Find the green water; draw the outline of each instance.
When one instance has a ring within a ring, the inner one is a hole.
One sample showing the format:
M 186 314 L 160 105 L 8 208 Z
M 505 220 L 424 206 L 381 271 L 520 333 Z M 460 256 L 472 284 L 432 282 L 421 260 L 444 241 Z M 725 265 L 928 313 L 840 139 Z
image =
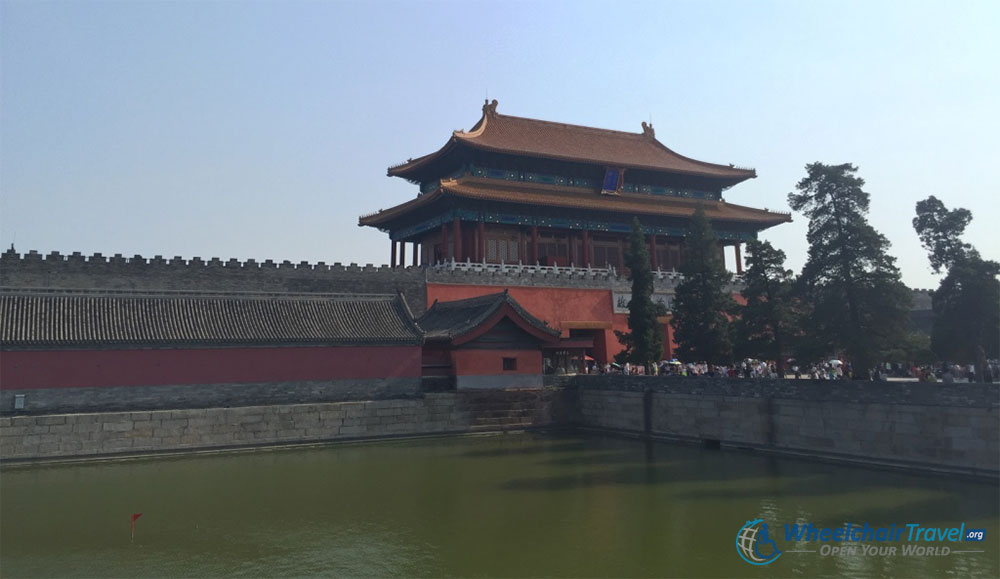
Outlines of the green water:
M 603 437 L 510 434 L 497 436 L 423 440 L 94 463 L 4 468 L 0 482 L 0 573 L 4 577 L 222 577 L 340 576 L 611 577 L 1000 577 L 998 486 L 943 477 L 921 476 L 728 451 Z M 736 554 L 735 536 L 747 519 L 764 518 L 781 550 L 819 548 L 784 542 L 784 522 L 807 521 L 833 527 L 853 522 L 987 528 L 985 542 L 948 544 L 954 550 L 985 550 L 939 557 L 843 557 L 787 552 L 771 565 L 754 568 Z M 129 515 L 140 512 L 134 543 L 130 542 Z

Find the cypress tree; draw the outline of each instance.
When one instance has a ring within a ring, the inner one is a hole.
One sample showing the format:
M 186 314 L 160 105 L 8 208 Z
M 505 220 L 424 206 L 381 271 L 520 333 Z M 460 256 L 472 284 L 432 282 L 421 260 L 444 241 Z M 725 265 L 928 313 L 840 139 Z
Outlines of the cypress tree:
M 628 332 L 614 332 L 625 349 L 616 356 L 616 360 L 620 363 L 628 362 L 647 366 L 659 360 L 663 351 L 663 339 L 662 328 L 656 318 L 666 313 L 659 310 L 663 309 L 652 301 L 653 289 L 653 276 L 648 248 L 640 221 L 636 218 L 633 222 L 629 240 L 629 248 L 625 256 L 631 282 L 631 299 L 628 305 Z
M 785 254 L 765 241 L 752 241 L 747 244 L 747 257 L 748 267 L 743 277 L 744 288 L 741 292 L 747 303 L 739 309 L 739 317 L 736 322 L 736 334 L 738 338 L 738 355 L 775 360 L 779 376 L 784 376 L 784 355 L 791 338 L 796 331 L 795 312 L 792 296 L 792 271 L 784 268 Z
M 680 270 L 685 275 L 675 291 L 672 323 L 679 358 L 689 361 L 705 361 L 715 364 L 729 364 L 732 360 L 732 341 L 729 317 L 736 305 L 727 289 L 732 279 L 731 274 L 725 270 L 717 238 L 703 209 L 699 207 L 692 217 L 684 246 L 684 260 Z

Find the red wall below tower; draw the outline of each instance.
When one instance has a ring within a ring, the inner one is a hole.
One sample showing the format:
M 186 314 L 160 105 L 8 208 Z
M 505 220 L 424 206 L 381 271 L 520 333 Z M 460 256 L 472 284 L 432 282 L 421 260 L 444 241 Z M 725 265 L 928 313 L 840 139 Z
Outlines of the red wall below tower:
M 204 384 L 408 377 L 419 377 L 421 373 L 421 347 L 417 345 L 380 347 L 290 347 L 121 350 L 7 351 L 0 353 L 0 387 L 7 389 Z
M 562 332 L 563 337 L 569 337 L 569 329 L 564 327 L 563 322 L 610 322 L 612 327 L 604 330 L 604 352 L 598 351 L 602 346 L 595 339 L 594 352 L 596 358 L 610 361 L 622 348 L 613 331 L 628 331 L 627 314 L 615 314 L 613 310 L 613 298 L 610 290 L 542 287 L 514 287 L 506 288 L 511 296 L 530 313 Z M 463 299 L 496 293 L 504 289 L 496 286 L 452 285 L 427 283 L 427 302 L 428 306 L 436 300 L 443 302 Z M 665 347 L 665 353 L 673 352 L 674 344 L 668 341 L 669 349 Z M 667 335 L 672 338 L 672 331 Z
M 453 367 L 456 375 L 468 376 L 477 375 L 537 374 L 542 374 L 542 359 L 541 350 L 460 349 L 452 352 Z M 517 370 L 503 371 L 502 358 L 515 358 Z

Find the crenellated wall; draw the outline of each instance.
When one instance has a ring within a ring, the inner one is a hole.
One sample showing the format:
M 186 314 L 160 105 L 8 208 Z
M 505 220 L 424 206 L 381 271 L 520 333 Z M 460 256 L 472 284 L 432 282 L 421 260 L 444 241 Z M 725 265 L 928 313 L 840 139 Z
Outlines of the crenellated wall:
M 207 291 L 315 292 L 332 293 L 387 293 L 386 288 L 414 289 L 427 281 L 446 284 L 591 288 L 627 291 L 631 285 L 627 278 L 604 269 L 572 268 L 543 268 L 509 265 L 500 270 L 475 271 L 475 269 L 414 267 L 398 268 L 383 266 L 333 263 L 283 262 L 211 258 L 206 260 L 196 256 L 190 259 L 115 255 L 111 257 L 96 253 L 87 257 L 76 251 L 68 256 L 55 251 L 44 256 L 33 250 L 23 254 L 8 250 L 0 255 L 0 286 L 7 287 Z M 654 278 L 658 291 L 672 290 L 682 278 L 677 272 L 662 272 Z M 404 291 L 411 309 L 415 309 L 409 294 Z
M 461 264 L 450 268 L 366 266 L 302 262 L 298 263 L 214 258 L 206 260 L 196 256 L 190 259 L 115 255 L 110 257 L 97 253 L 86 257 L 77 251 L 69 255 L 53 252 L 44 256 L 36 251 L 20 254 L 12 249 L 0 254 L 0 287 L 129 290 L 155 290 L 240 292 L 351 293 L 380 294 L 402 292 L 414 316 L 420 316 L 426 309 L 426 283 L 457 285 L 485 285 L 497 287 L 541 287 L 607 290 L 617 292 L 630 292 L 631 283 L 626 277 L 605 269 L 575 268 L 547 268 L 513 265 L 476 270 L 476 264 Z M 675 272 L 657 272 L 654 281 L 656 291 L 671 294 L 683 276 Z M 740 288 L 735 284 L 730 289 L 735 292 Z
M 271 261 L 204 259 L 197 257 L 187 260 L 177 257 L 168 260 L 159 255 L 148 259 L 138 255 L 128 258 L 118 254 L 108 258 L 99 253 L 89 256 L 75 252 L 69 256 L 54 252 L 44 256 L 34 250 L 22 255 L 10 250 L 0 254 L 0 287 L 130 290 L 150 290 L 266 292 L 383 294 L 401 292 L 415 317 L 425 312 L 425 271 L 418 267 L 399 268 L 351 265 L 284 261 L 280 263 Z
M 417 267 L 395 268 L 372 265 L 280 262 L 213 258 L 206 260 L 196 257 L 190 259 L 115 255 L 108 257 L 98 253 L 88 256 L 75 252 L 69 255 L 53 252 L 44 256 L 36 251 L 20 254 L 12 249 L 0 254 L 0 287 L 130 290 L 155 290 L 243 292 L 348 293 L 384 294 L 402 292 L 415 317 L 426 311 L 427 284 L 463 285 L 503 287 L 539 287 L 607 290 L 618 293 L 630 293 L 631 283 L 627 277 L 606 269 L 576 268 L 567 267 L 555 268 L 515 265 L 453 264 L 447 267 Z M 654 272 L 654 292 L 671 294 L 682 279 L 682 274 L 671 271 Z M 929 290 L 914 290 L 914 310 L 929 310 L 930 294 Z M 735 294 L 742 289 L 740 278 L 736 277 L 727 290 Z

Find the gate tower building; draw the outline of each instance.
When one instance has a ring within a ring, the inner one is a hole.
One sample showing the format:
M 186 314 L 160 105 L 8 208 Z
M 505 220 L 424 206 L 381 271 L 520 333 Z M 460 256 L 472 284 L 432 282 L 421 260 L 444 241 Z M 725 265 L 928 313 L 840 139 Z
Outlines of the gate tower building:
M 620 271 L 633 216 L 639 218 L 647 234 L 653 269 L 677 270 L 683 259 L 683 240 L 689 219 L 698 205 L 704 207 L 723 248 L 733 246 L 737 273 L 741 273 L 740 245 L 764 229 L 789 221 L 791 215 L 726 203 L 721 192 L 756 175 L 755 170 L 698 161 L 676 153 L 657 140 L 652 126 L 642 122 L 642 133 L 621 132 L 517 117 L 498 114 L 496 100 L 484 105 L 482 117 L 470 131 L 456 131 L 440 150 L 390 168 L 387 175 L 404 178 L 420 186 L 416 199 L 360 218 L 359 224 L 387 231 L 391 240 L 390 265 L 406 265 L 408 249 L 412 248 L 411 265 L 446 262 L 517 263 L 546 266 L 611 267 Z
M 561 332 L 562 341 L 545 347 L 544 367 L 578 371 L 592 361 L 604 365 L 621 349 L 613 331 L 626 331 L 630 286 L 622 270 L 633 217 L 638 217 L 645 231 L 655 274 L 654 297 L 669 308 L 683 258 L 683 240 L 695 209 L 701 205 L 719 237 L 722 256 L 729 250 L 737 274 L 742 273 L 741 245 L 767 228 L 792 220 L 789 214 L 727 203 L 722 192 L 756 175 L 756 170 L 704 162 L 682 156 L 658 141 L 651 124 L 642 123 L 642 133 L 623 132 L 503 115 L 494 100 L 483 105 L 482 116 L 470 131 L 455 131 L 440 150 L 389 168 L 388 175 L 403 178 L 420 187 L 415 199 L 359 218 L 359 225 L 374 227 L 390 235 L 390 266 L 426 266 L 426 304 L 486 296 L 505 288 L 529 313 Z M 669 317 L 662 318 L 666 358 L 671 356 L 673 347 Z

